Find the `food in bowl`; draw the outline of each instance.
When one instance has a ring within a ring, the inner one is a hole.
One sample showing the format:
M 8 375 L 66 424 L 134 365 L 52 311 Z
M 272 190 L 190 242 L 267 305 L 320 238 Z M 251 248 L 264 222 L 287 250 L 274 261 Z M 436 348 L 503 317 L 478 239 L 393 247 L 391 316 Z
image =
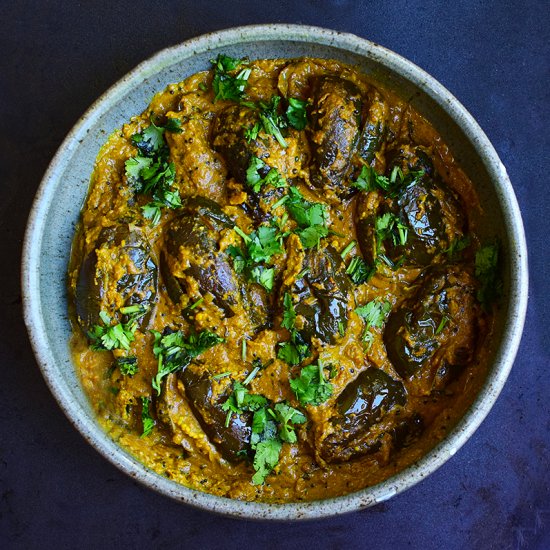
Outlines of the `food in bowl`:
M 475 228 L 480 209 L 474 188 L 435 129 L 406 102 L 345 63 L 314 58 L 250 60 L 218 55 L 209 71 L 197 73 L 155 95 L 147 110 L 111 135 L 99 153 L 73 246 L 68 276 L 74 322 L 73 355 L 85 389 L 103 427 L 121 445 L 151 469 L 188 487 L 235 499 L 290 502 L 343 495 L 377 483 L 418 459 L 442 439 L 474 398 L 487 366 L 484 344 L 494 321 L 491 304 L 498 289 L 497 245 L 481 243 Z

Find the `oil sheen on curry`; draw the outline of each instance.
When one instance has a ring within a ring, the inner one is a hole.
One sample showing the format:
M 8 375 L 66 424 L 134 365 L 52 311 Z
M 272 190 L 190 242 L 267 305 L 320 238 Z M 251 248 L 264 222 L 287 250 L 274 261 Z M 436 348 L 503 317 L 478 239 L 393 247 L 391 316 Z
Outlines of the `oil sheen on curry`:
M 478 241 L 474 224 L 481 211 L 472 184 L 457 165 L 442 138 L 412 107 L 350 66 L 331 60 L 303 58 L 250 61 L 219 55 L 210 68 L 158 93 L 146 111 L 112 134 L 99 153 L 73 247 L 69 275 L 74 325 L 73 355 L 85 389 L 102 425 L 113 439 L 152 470 L 188 487 L 235 499 L 286 502 L 319 499 L 348 493 L 382 481 L 421 457 L 445 436 L 472 400 L 484 375 L 487 337 L 491 330 L 497 248 Z

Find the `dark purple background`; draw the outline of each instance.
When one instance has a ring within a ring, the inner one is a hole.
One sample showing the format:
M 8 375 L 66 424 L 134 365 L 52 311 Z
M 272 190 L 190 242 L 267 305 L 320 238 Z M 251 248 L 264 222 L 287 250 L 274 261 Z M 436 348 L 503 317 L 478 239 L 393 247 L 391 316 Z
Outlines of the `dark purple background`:
M 494 0 L 459 2 L 416 1 L 360 2 L 346 1 L 175 1 L 158 3 L 139 1 L 1 1 L 0 6 L 0 223 L 2 228 L 0 286 L 0 358 L 2 366 L 0 388 L 0 548 L 184 547 L 189 548 L 382 548 L 463 549 L 550 548 L 549 403 L 550 399 L 549 262 L 549 134 L 550 46 L 549 3 Z M 19 275 L 20 248 L 28 211 L 44 170 L 69 129 L 96 98 L 134 66 L 158 50 L 206 32 L 238 25 L 263 22 L 305 23 L 351 32 L 379 43 L 407 57 L 437 78 L 466 106 L 487 133 L 507 167 L 522 209 L 530 253 L 530 300 L 525 333 L 511 376 L 494 408 L 472 439 L 440 470 L 409 491 L 369 510 L 332 519 L 296 524 L 231 520 L 187 507 L 145 489 L 113 467 L 83 440 L 63 415 L 48 390 L 35 363 L 21 317 Z

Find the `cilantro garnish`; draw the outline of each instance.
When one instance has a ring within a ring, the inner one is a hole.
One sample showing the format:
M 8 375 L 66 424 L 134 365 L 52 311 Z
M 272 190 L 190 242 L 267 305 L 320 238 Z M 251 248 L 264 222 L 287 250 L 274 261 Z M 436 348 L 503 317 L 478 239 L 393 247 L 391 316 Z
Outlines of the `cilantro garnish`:
M 200 355 L 208 349 L 226 340 L 212 332 L 205 330 L 197 334 L 192 334 L 186 338 L 181 331 L 169 332 L 165 331 L 164 335 L 156 331 L 151 331 L 155 338 L 153 349 L 154 354 L 158 359 L 158 364 L 157 373 L 152 382 L 152 386 L 160 396 L 162 379 L 169 374 L 187 367 L 193 359 Z
M 286 112 L 286 116 L 289 124 L 293 127 L 298 130 L 302 130 L 306 127 L 307 123 L 307 113 L 306 109 L 309 102 L 295 98 L 289 98 L 288 102 L 288 106 Z
M 298 440 L 294 429 L 294 424 L 302 424 L 306 422 L 306 417 L 299 411 L 284 403 L 277 403 L 274 408 L 262 408 L 254 413 L 251 438 L 251 448 L 254 452 L 253 465 L 256 472 L 252 478 L 253 485 L 263 484 L 266 478 L 278 464 L 283 442 L 294 443 Z
M 303 405 L 312 405 L 317 406 L 325 402 L 333 393 L 333 387 L 331 383 L 326 380 L 324 373 L 324 367 L 320 359 L 318 364 L 314 364 L 303 367 L 298 378 L 290 379 L 290 386 L 299 402 Z
M 277 403 L 273 410 L 268 408 L 267 412 L 273 417 L 275 421 L 279 423 L 279 435 L 282 440 L 289 443 L 295 443 L 297 439 L 293 424 L 304 424 L 307 420 L 303 413 L 285 403 Z
M 167 207 L 174 209 L 181 206 L 181 201 L 178 190 L 173 188 L 176 173 L 174 163 L 169 161 L 169 151 L 164 135 L 166 131 L 177 133 L 181 132 L 181 122 L 175 118 L 169 120 L 164 127 L 157 126 L 152 122 L 150 126 L 141 132 L 132 136 L 132 141 L 138 149 L 139 153 L 125 162 L 125 172 L 129 181 L 134 187 L 137 194 L 151 195 L 153 200 L 142 207 L 143 215 L 155 225 L 160 221 L 161 213 L 161 208 Z
M 321 203 L 314 203 L 306 200 L 296 187 L 289 187 L 289 198 L 285 203 L 287 208 L 299 227 L 295 232 L 299 237 L 305 249 L 317 246 L 321 238 L 326 237 L 329 231 L 326 225 L 328 217 L 325 205 Z
M 151 417 L 150 412 L 151 399 L 147 397 L 141 397 L 142 405 L 142 414 L 141 416 L 143 428 L 142 432 L 141 437 L 145 437 L 149 435 L 152 431 L 155 425 L 155 420 Z
M 228 100 L 239 101 L 243 98 L 248 79 L 251 73 L 251 69 L 245 68 L 240 71 L 236 74 L 231 74 L 242 65 L 245 65 L 249 62 L 245 59 L 237 59 L 220 53 L 215 60 L 211 60 L 214 70 L 214 76 L 212 82 L 212 88 L 215 94 L 214 101 L 220 100 Z
M 127 316 L 127 322 L 123 323 L 120 322 L 111 326 L 111 317 L 105 312 L 100 312 L 99 316 L 104 325 L 93 325 L 87 334 L 91 344 L 91 349 L 96 351 L 120 349 L 129 350 L 131 343 L 135 340 L 134 333 L 138 325 L 138 321 L 147 311 L 146 307 L 139 305 L 134 305 L 121 308 L 120 313 Z
M 376 267 L 369 268 L 363 259 L 357 256 L 350 261 L 350 263 L 346 269 L 346 273 L 347 273 L 354 284 L 359 285 L 367 282 L 370 278 L 376 271 Z
M 397 267 L 382 253 L 383 240 L 391 239 L 394 245 L 404 246 L 406 244 L 408 237 L 408 226 L 403 223 L 396 215 L 390 212 L 387 212 L 381 216 L 377 217 L 375 221 L 376 256 L 385 260 L 393 268 Z
M 136 357 L 120 357 L 116 359 L 116 363 L 120 371 L 123 375 L 132 376 L 138 372 L 138 366 Z
M 379 174 L 372 167 L 364 165 L 362 168 L 357 180 L 350 185 L 362 191 L 373 191 L 379 189 L 385 192 L 388 196 L 393 197 L 397 196 L 404 190 L 416 184 L 425 175 L 425 171 L 411 171 L 404 173 L 399 166 L 394 166 L 389 177 Z
M 237 225 L 234 229 L 237 234 L 243 238 L 245 245 L 244 249 L 233 245 L 227 248 L 227 253 L 233 258 L 234 268 L 237 273 L 245 273 L 249 279 L 263 286 L 266 290 L 271 291 L 274 285 L 275 271 L 275 267 L 267 267 L 263 264 L 270 261 L 273 255 L 282 253 L 282 236 L 277 227 L 261 226 L 249 235 L 245 234 Z
M 290 340 L 279 344 L 279 348 L 277 357 L 282 360 L 293 366 L 299 365 L 303 360 L 309 356 L 310 352 L 309 346 L 298 331 L 292 328 Z
M 279 96 L 272 96 L 270 103 L 259 102 L 260 109 L 259 116 L 260 122 L 265 133 L 269 135 L 273 135 L 278 142 L 284 149 L 288 146 L 281 132 L 286 126 L 286 121 L 277 112 L 281 97 Z
M 475 259 L 475 277 L 480 281 L 481 286 L 477 292 L 477 299 L 482 304 L 485 309 L 495 300 L 500 293 L 501 289 L 501 282 L 498 276 L 498 269 L 499 249 L 498 244 L 484 245 L 477 251 Z
M 382 302 L 380 299 L 374 299 L 366 304 L 355 309 L 355 312 L 365 320 L 365 331 L 362 338 L 365 343 L 372 344 L 372 333 L 370 332 L 370 328 L 381 328 L 383 325 L 391 309 L 391 303 L 387 301 Z
M 252 157 L 250 164 L 246 172 L 246 180 L 248 185 L 252 188 L 255 193 L 259 192 L 262 186 L 266 185 L 270 185 L 277 188 L 286 187 L 287 183 L 285 178 L 281 176 L 276 168 L 270 168 L 267 164 L 257 157 Z M 260 171 L 267 172 L 264 178 L 261 176 Z
M 284 310 L 283 315 L 283 319 L 281 323 L 281 326 L 289 330 L 293 330 L 296 318 L 296 315 L 291 295 L 287 292 L 285 292 L 283 300 L 283 304 Z

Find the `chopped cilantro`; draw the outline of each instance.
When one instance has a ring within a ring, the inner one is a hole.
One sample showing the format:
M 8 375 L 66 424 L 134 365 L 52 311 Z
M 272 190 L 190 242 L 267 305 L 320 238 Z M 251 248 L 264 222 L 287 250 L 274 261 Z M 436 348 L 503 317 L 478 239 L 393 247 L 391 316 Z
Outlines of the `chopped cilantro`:
M 325 402 L 333 393 L 333 385 L 325 379 L 324 372 L 324 366 L 320 360 L 317 364 L 313 364 L 302 368 L 299 377 L 294 379 L 290 379 L 290 386 L 299 402 L 303 405 L 312 405 L 317 406 Z
M 283 178 L 275 168 L 270 168 L 267 164 L 257 157 L 252 157 L 251 161 L 246 173 L 247 184 L 252 188 L 255 193 L 259 192 L 262 186 L 266 185 L 270 185 L 277 188 L 286 187 L 287 183 L 284 177 Z M 264 178 L 260 175 L 260 171 L 264 172 L 268 171 Z
M 289 341 L 281 343 L 280 342 L 277 357 L 282 360 L 293 366 L 299 365 L 303 360 L 309 356 L 310 352 L 309 345 L 304 340 L 300 333 L 294 329 L 291 332 L 291 337 Z
M 372 268 L 369 268 L 363 259 L 357 256 L 350 261 L 350 262 L 347 268 L 346 267 L 346 272 L 349 276 L 354 284 L 359 285 L 367 282 L 370 278 L 376 271 L 376 267 Z
M 325 205 L 321 203 L 314 203 L 306 200 L 296 187 L 289 187 L 289 198 L 285 203 L 287 208 L 299 227 L 295 232 L 299 237 L 304 248 L 311 248 L 317 246 L 321 238 L 326 237 L 329 232 L 327 225 L 327 214 Z
M 181 331 L 169 332 L 165 330 L 165 334 L 155 331 L 151 331 L 155 339 L 153 349 L 154 354 L 158 361 L 157 373 L 152 382 L 152 386 L 160 396 L 162 379 L 169 374 L 187 367 L 193 359 L 200 355 L 208 349 L 226 340 L 212 332 L 205 330 L 197 334 L 191 334 L 187 339 Z
M 497 298 L 501 290 L 501 282 L 498 276 L 498 269 L 499 249 L 498 244 L 490 244 L 482 247 L 477 251 L 475 259 L 475 275 L 481 285 L 477 293 L 477 300 L 487 309 L 490 304 Z
M 147 128 L 141 132 L 132 136 L 132 141 L 138 149 L 139 153 L 125 162 L 125 172 L 128 180 L 133 186 L 137 194 L 152 195 L 153 201 L 141 207 L 145 218 L 151 220 L 153 226 L 160 222 L 161 208 L 167 207 L 174 209 L 181 206 L 181 201 L 178 190 L 173 188 L 176 173 L 174 163 L 169 161 L 169 150 L 164 137 L 165 132 L 181 132 L 181 123 L 179 119 L 171 118 L 164 127 L 157 126 L 153 123 Z
M 441 320 L 436 330 L 435 331 L 435 335 L 437 335 L 441 333 L 444 329 L 446 325 L 450 320 L 450 319 L 448 316 L 444 315 Z
M 281 245 L 282 237 L 277 227 L 261 226 L 249 235 L 245 233 L 236 225 L 234 231 L 241 236 L 245 242 L 246 247 L 243 249 L 239 247 L 232 245 L 227 248 L 227 253 L 232 257 L 235 271 L 238 273 L 245 273 L 249 279 L 263 286 L 266 290 L 271 291 L 273 287 L 275 278 L 275 267 L 267 267 L 263 264 L 270 261 L 273 255 L 282 253 L 283 250 Z
M 406 244 L 408 237 L 408 229 L 407 225 L 403 224 L 399 218 L 395 214 L 388 212 L 380 216 L 375 219 L 375 228 L 377 256 L 381 254 L 383 241 L 390 238 L 395 246 L 399 245 L 403 246 Z
M 304 424 L 307 420 L 305 415 L 296 409 L 285 403 L 277 403 L 273 410 L 268 408 L 268 412 L 279 424 L 279 436 L 284 442 L 295 443 L 297 439 L 293 424 Z
M 356 308 L 355 312 L 365 320 L 366 326 L 368 328 L 372 327 L 379 328 L 383 326 L 386 317 L 391 309 L 391 304 L 387 301 L 383 302 L 377 299 L 375 299 L 362 306 Z
M 307 123 L 307 113 L 306 109 L 309 102 L 295 98 L 289 98 L 288 102 L 288 106 L 286 112 L 286 116 L 289 124 L 293 127 L 298 130 L 302 130 L 306 127 Z
M 123 375 L 132 376 L 138 372 L 138 366 L 136 357 L 120 357 L 115 360 L 120 371 Z
M 381 328 L 383 325 L 391 309 L 391 303 L 387 301 L 383 302 L 381 300 L 375 299 L 362 306 L 355 309 L 355 312 L 365 320 L 365 330 L 362 337 L 363 342 L 367 343 L 369 348 L 372 344 L 373 340 L 373 335 L 370 329 L 373 328 Z
M 123 308 L 119 311 L 128 317 L 128 321 L 124 323 L 120 322 L 111 326 L 111 319 L 107 313 L 102 311 L 99 315 L 104 326 L 98 325 L 92 326 L 88 333 L 88 337 L 91 343 L 91 349 L 98 351 L 120 349 L 129 350 L 131 343 L 135 340 L 134 333 L 137 328 L 137 320 L 144 315 L 147 310 L 145 307 L 138 305 Z
M 275 279 L 275 268 L 273 267 L 268 268 L 264 266 L 254 266 L 250 271 L 250 280 L 263 286 L 266 290 L 270 292 L 273 288 Z
M 362 191 L 373 191 L 379 189 L 385 192 L 388 196 L 393 197 L 397 196 L 404 190 L 414 185 L 424 177 L 425 173 L 422 171 L 411 171 L 404 174 L 402 170 L 397 166 L 393 167 L 390 177 L 379 174 L 372 167 L 364 165 L 356 181 L 352 182 L 352 186 Z
M 256 472 L 252 478 L 252 483 L 255 485 L 260 485 L 264 483 L 265 479 L 272 471 L 278 463 L 281 449 L 282 449 L 282 443 L 279 439 L 273 438 L 263 440 L 259 440 L 253 444 L 253 448 L 255 451 L 253 462 L 253 466 Z
M 340 255 L 342 259 L 345 259 L 346 257 L 356 245 L 357 244 L 355 240 L 353 240 L 347 245 L 341 253 Z
M 281 326 L 289 330 L 293 330 L 296 318 L 296 315 L 291 295 L 287 292 L 285 292 L 283 300 L 283 305 L 284 309 L 283 314 L 283 319 L 281 323 Z
M 260 109 L 259 118 L 264 132 L 269 135 L 273 135 L 280 145 L 284 148 L 288 146 L 281 132 L 286 126 L 285 120 L 277 112 L 281 97 L 279 96 L 273 96 L 269 104 L 263 102 L 259 102 Z
M 213 101 L 222 100 L 228 100 L 239 101 L 243 98 L 248 79 L 251 73 L 249 68 L 242 69 L 236 75 L 230 74 L 237 70 L 242 65 L 247 65 L 248 60 L 234 58 L 220 53 L 215 60 L 211 60 L 214 70 L 214 76 L 212 82 L 212 87 L 215 96 Z
M 155 422 L 150 413 L 150 409 L 151 399 L 148 397 L 141 397 L 142 405 L 142 415 L 141 413 L 142 425 L 143 427 L 141 437 L 145 437 L 149 435 L 152 431 L 155 425 Z

